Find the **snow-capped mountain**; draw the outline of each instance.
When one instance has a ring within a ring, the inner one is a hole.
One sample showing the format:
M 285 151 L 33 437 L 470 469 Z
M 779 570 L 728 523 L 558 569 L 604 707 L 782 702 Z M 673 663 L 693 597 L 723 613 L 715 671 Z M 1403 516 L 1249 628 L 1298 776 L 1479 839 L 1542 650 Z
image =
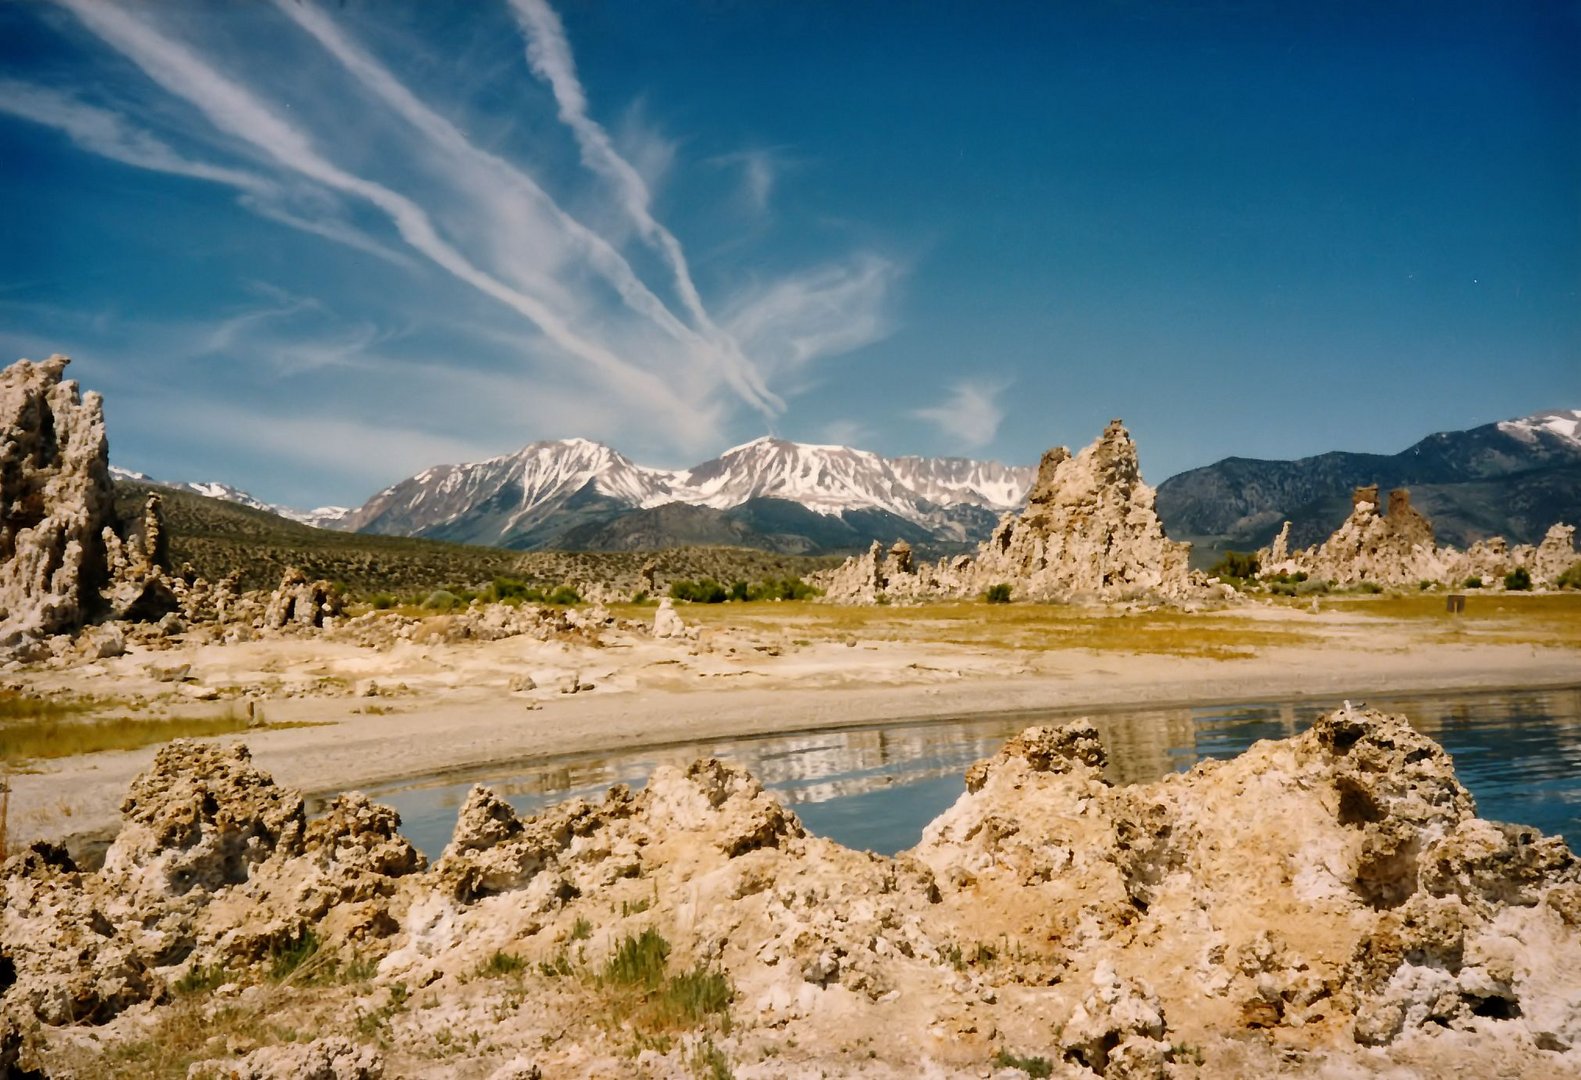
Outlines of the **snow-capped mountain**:
M 383 490 L 349 516 L 346 526 L 352 530 L 398 535 L 424 535 L 483 542 L 490 532 L 504 537 L 526 532 L 577 497 L 603 499 L 624 507 L 643 507 L 671 501 L 670 491 L 679 474 L 638 466 L 613 449 L 583 438 L 532 443 L 516 453 L 473 463 L 435 466 Z
M 960 547 L 975 543 L 998 515 L 1020 503 L 1035 470 L 960 459 L 888 458 L 850 447 L 804 444 L 764 437 L 726 451 L 719 457 L 681 471 L 640 466 L 609 447 L 582 439 L 533 443 L 514 454 L 468 464 L 436 466 L 382 491 L 346 519 L 348 529 L 518 547 L 536 547 L 572 542 L 584 546 L 618 546 L 661 539 L 684 519 L 687 537 L 740 543 L 765 530 L 793 534 L 779 545 L 803 551 L 860 545 L 867 533 L 883 529 L 890 538 L 912 532 L 918 542 Z M 617 518 L 677 506 L 694 511 L 670 510 L 610 529 Z M 836 521 L 788 520 L 798 512 Z
M 1410 488 L 1413 504 L 1431 519 L 1439 542 L 1462 546 L 1495 534 L 1520 543 L 1537 543 L 1553 522 L 1581 522 L 1581 409 L 1547 411 L 1461 430 L 1432 433 L 1396 455 L 1364 454 L 1336 451 L 1293 461 L 1264 461 L 1234 457 L 1169 478 L 1158 489 L 1157 509 L 1172 537 L 1198 540 L 1201 551 L 1211 547 L 1251 550 L 1267 543 L 1286 519 L 1292 522 L 1292 542 L 1305 545 L 1322 541 L 1349 514 L 1351 489 L 1365 484 Z
M 1542 411 L 1524 418 L 1500 422 L 1496 426 L 1500 431 L 1528 442 L 1536 441 L 1545 435 L 1554 436 L 1581 449 L 1581 409 Z
M 319 528 L 345 529 L 344 520 L 353 512 L 351 508 L 331 506 L 303 510 L 265 502 L 246 492 L 226 484 L 215 482 L 174 482 L 159 480 L 142 473 L 120 468 L 112 465 L 110 469 L 112 479 L 183 491 L 275 514 L 297 522 Z

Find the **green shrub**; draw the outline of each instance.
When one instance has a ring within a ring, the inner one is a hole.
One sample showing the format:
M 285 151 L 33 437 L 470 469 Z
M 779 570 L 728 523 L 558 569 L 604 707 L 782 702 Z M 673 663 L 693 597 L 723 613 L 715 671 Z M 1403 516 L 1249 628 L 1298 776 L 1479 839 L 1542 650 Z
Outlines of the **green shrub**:
M 1353 587 L 1353 591 L 1358 593 L 1375 595 L 1383 592 L 1383 587 L 1377 583 L 1369 581 L 1363 580 L 1357 582 Z
M 764 579 L 749 591 L 748 599 L 753 601 L 792 600 L 802 600 L 819 595 L 819 591 L 798 577 Z
M 1472 575 L 1465 579 L 1464 587 L 1468 589 L 1480 589 L 1484 587 L 1483 579 L 1478 575 Z
M 398 598 L 392 594 L 383 592 L 375 594 L 369 602 L 374 610 L 387 610 L 396 607 L 399 602 Z
M 543 589 L 521 580 L 507 577 L 496 577 L 482 594 L 485 599 L 492 602 L 500 602 L 510 604 L 519 604 L 524 602 L 541 603 L 545 602 L 546 596 Z
M 1577 561 L 1564 571 L 1557 580 L 1558 587 L 1566 589 L 1573 588 L 1581 589 L 1581 561 Z
M 670 596 L 677 600 L 695 603 L 721 603 L 728 598 L 727 590 L 718 582 L 710 578 L 704 578 L 697 581 L 681 580 L 673 582 L 670 587 Z
M 546 600 L 550 605 L 569 606 L 580 603 L 582 598 L 578 591 L 570 585 L 560 585 L 547 595 Z
M 1296 596 L 1321 595 L 1327 594 L 1331 589 L 1331 582 L 1319 579 L 1313 580 L 1303 580 L 1296 587 Z
M 443 612 L 449 612 L 466 605 L 464 601 L 456 594 L 446 589 L 436 589 L 424 599 L 421 606 L 425 609 Z
M 1528 571 L 1523 567 L 1517 567 L 1504 578 L 1505 589 L 1511 591 L 1522 591 L 1529 590 L 1532 586 L 1532 580 Z
M 985 596 L 986 602 L 990 604 L 1006 604 L 1011 602 L 1012 586 L 1007 583 L 998 583 L 990 586 L 987 590 Z
M 737 580 L 730 585 L 728 592 L 728 599 L 739 602 L 746 602 L 749 598 L 750 590 L 747 582 L 743 580 Z
M 1221 581 L 1234 585 L 1256 576 L 1260 567 L 1256 554 L 1226 550 L 1220 560 L 1207 571 Z

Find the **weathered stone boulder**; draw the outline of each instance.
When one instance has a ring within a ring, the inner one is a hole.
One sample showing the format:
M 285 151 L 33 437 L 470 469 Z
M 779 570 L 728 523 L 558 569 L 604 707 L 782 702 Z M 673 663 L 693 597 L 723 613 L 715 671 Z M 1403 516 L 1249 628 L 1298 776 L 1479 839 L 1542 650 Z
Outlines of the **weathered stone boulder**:
M 113 520 L 113 499 L 101 398 L 96 393 L 80 394 L 76 382 L 62 379 L 69 358 L 57 355 L 37 364 L 23 359 L 0 373 L 0 647 L 74 630 L 93 615 L 108 575 L 102 530 Z

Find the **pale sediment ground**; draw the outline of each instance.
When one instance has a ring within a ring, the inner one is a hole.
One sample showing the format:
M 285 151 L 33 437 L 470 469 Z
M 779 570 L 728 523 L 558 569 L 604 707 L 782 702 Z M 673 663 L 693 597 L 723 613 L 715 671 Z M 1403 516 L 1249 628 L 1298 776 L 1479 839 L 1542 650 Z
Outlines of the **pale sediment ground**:
M 518 759 L 913 719 L 1036 710 L 1071 712 L 1309 696 L 1325 698 L 1573 684 L 1581 680 L 1581 597 L 1519 597 L 1487 602 L 1487 617 L 1447 620 L 1440 599 L 1326 601 L 1328 608 L 1249 607 L 1209 613 L 1132 615 L 1024 605 L 997 608 L 972 604 L 856 610 L 799 604 L 684 608 L 687 619 L 703 621 L 696 640 L 656 640 L 645 634 L 606 628 L 598 639 L 398 642 L 370 646 L 328 637 L 276 638 L 239 644 L 184 644 L 72 668 L 18 673 L 13 680 L 29 693 L 71 689 L 99 697 L 148 699 L 150 713 L 212 714 L 250 696 L 268 723 L 311 722 L 312 726 L 247 731 L 221 740 L 247 742 L 259 766 L 290 788 L 322 794 Z M 150 747 L 38 762 L 11 778 L 10 840 L 91 835 L 114 827 L 127 785 L 154 757 Z M 150 667 L 191 666 L 185 688 L 155 680 Z M 194 685 L 220 693 L 219 702 L 193 703 Z M 510 689 L 526 675 L 535 689 Z M 651 617 L 651 608 L 619 613 Z

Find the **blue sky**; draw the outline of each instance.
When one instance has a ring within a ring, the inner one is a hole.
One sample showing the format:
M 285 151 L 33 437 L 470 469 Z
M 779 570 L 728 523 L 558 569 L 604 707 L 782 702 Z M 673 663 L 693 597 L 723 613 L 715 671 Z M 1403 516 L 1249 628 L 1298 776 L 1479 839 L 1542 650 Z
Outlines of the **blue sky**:
M 1150 481 L 1233 454 L 1285 458 L 1337 448 L 1394 452 L 1424 434 L 1581 402 L 1581 4 L 881 3 L 466 2 L 40 2 L 0 5 L 0 357 L 72 354 L 74 377 L 106 395 L 114 462 L 170 479 L 221 479 L 287 504 L 353 503 L 426 465 L 505 454 L 534 439 L 586 435 L 651 465 L 688 465 L 758 435 L 1029 463 L 1053 443 L 1086 444 L 1116 415 L 1136 434 Z

